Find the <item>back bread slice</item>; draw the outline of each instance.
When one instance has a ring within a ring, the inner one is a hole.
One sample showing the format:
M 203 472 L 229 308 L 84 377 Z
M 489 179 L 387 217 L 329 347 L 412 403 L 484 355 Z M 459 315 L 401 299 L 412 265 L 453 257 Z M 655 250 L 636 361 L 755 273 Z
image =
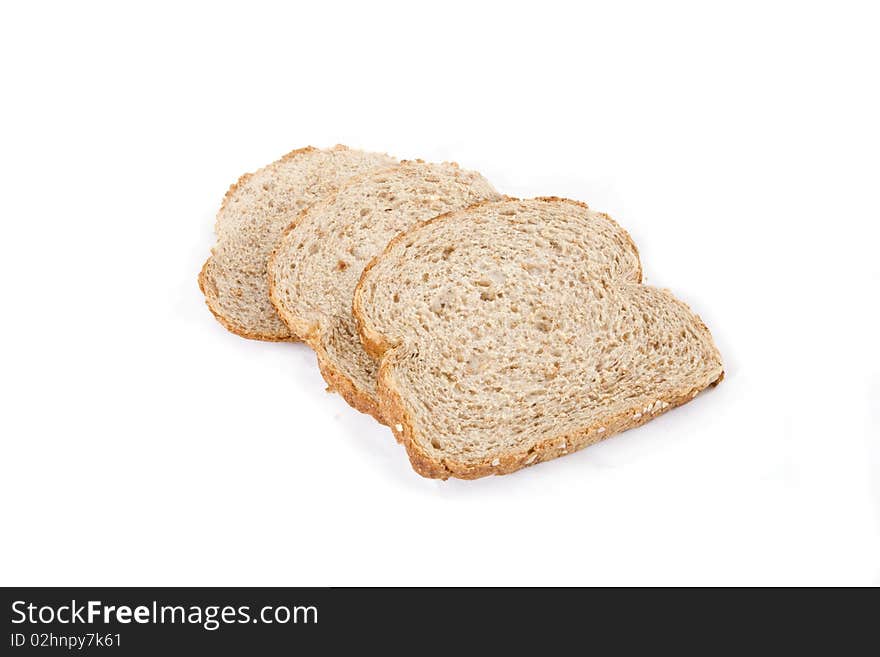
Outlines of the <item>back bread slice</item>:
M 324 150 L 308 147 L 293 151 L 277 161 L 252 174 L 245 174 L 228 191 L 216 219 L 215 229 L 217 242 L 201 271 L 198 280 L 208 306 L 219 322 L 232 332 L 247 338 L 276 341 L 297 339 L 280 319 L 269 300 L 266 270 L 269 255 L 283 231 L 300 211 L 318 199 L 336 190 L 340 184 L 356 174 L 378 167 L 389 166 L 397 161 L 388 155 L 352 150 L 343 145 Z
M 545 198 L 488 203 L 433 219 L 398 236 L 365 270 L 354 296 L 353 309 L 365 347 L 381 360 L 377 389 L 382 411 L 399 441 L 405 445 L 415 470 L 425 477 L 467 479 L 509 472 L 569 453 L 648 420 L 687 401 L 723 377 L 720 356 L 702 320 L 667 291 L 642 285 L 638 253 L 627 233 L 608 217 L 571 200 Z
M 368 173 L 351 180 L 335 194 L 313 205 L 301 215 L 279 243 L 269 265 L 269 283 L 271 298 L 280 315 L 295 334 L 302 336 L 316 351 L 320 369 L 331 390 L 337 391 L 355 408 L 382 420 L 375 398 L 376 362 L 363 351 L 351 313 L 352 295 L 365 265 L 398 233 L 425 219 L 484 200 L 502 198 L 482 176 L 475 172 L 463 170 L 453 163 L 432 164 L 411 160 L 394 167 Z

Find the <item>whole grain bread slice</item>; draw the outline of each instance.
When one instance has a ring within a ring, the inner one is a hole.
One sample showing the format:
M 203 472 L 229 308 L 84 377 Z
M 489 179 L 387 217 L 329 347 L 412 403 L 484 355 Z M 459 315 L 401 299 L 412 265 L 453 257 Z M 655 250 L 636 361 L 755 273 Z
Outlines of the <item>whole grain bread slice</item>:
M 389 168 L 369 172 L 351 179 L 334 194 L 316 203 L 302 213 L 284 235 L 270 259 L 268 271 L 271 300 L 293 334 L 301 336 L 316 352 L 320 369 L 330 389 L 338 392 L 355 408 L 383 421 L 375 399 L 376 363 L 362 348 L 351 312 L 352 295 L 364 267 L 398 233 L 427 218 L 485 200 L 502 198 L 480 174 L 459 168 L 455 163 L 432 164 L 419 161 L 409 161 Z
M 396 237 L 365 270 L 354 294 L 353 310 L 365 348 L 381 360 L 378 376 L 378 396 L 382 412 L 398 440 L 405 445 L 415 471 L 426 477 L 467 479 L 509 472 L 569 453 L 647 421 L 691 399 L 724 376 L 720 356 L 708 330 L 699 317 L 668 291 L 642 285 L 638 253 L 628 234 L 610 218 L 576 202 L 556 197 L 486 203 L 429 220 Z
M 292 151 L 277 161 L 251 174 L 245 174 L 228 190 L 216 218 L 215 229 L 217 241 L 198 278 L 199 286 L 211 311 L 222 325 L 232 332 L 247 338 L 275 341 L 295 340 L 299 337 L 291 334 L 288 327 L 281 321 L 269 300 L 266 272 L 268 258 L 283 231 L 301 211 L 315 201 L 336 190 L 340 184 L 354 175 L 368 170 L 393 164 L 397 161 L 388 155 L 355 150 L 340 145 L 324 150 L 308 147 Z

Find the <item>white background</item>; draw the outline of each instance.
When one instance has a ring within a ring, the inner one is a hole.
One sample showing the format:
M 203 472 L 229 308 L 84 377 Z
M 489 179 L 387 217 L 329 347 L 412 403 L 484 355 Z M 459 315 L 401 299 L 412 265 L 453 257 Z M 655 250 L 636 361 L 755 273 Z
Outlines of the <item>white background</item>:
M 0 483 L 0 583 L 29 585 L 654 584 L 880 584 L 880 358 L 878 352 L 880 125 L 878 21 L 867 3 L 602 3 L 505 3 L 497 6 L 469 3 L 156 4 L 5 3 L 0 13 L 3 336 Z M 247 341 L 226 332 L 207 311 L 195 278 L 213 242 L 213 217 L 230 182 L 296 147 L 338 144 L 433 160 L 451 159 L 482 172 L 505 194 L 571 196 L 609 213 L 634 235 L 650 283 L 671 288 L 709 324 L 726 363 L 727 378 L 719 388 L 645 426 L 568 457 L 504 477 L 442 483 L 417 477 L 389 431 L 326 392 L 312 353 L 305 346 Z

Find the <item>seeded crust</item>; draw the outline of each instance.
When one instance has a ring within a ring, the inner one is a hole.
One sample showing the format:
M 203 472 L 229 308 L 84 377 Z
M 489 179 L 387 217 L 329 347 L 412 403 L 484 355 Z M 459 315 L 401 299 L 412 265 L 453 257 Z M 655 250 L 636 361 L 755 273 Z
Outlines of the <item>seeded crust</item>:
M 451 477 L 465 480 L 476 479 L 492 475 L 504 475 L 546 461 L 578 451 L 614 435 L 639 426 L 672 409 L 691 401 L 705 388 L 699 387 L 684 389 L 677 393 L 657 400 L 657 409 L 642 413 L 644 409 L 634 407 L 577 432 L 570 432 L 542 441 L 525 451 L 520 451 L 473 463 L 466 463 L 450 459 L 435 459 L 424 450 L 414 438 L 413 424 L 402 401 L 401 394 L 389 379 L 389 372 L 394 366 L 393 356 L 382 360 L 379 373 L 380 406 L 398 442 L 404 446 L 414 470 L 423 477 L 446 480 Z M 724 379 L 723 371 L 708 387 L 715 387 Z M 633 419 L 637 412 L 642 414 L 639 419 Z
M 218 239 L 198 276 L 199 287 L 212 314 L 229 331 L 246 338 L 267 341 L 296 341 L 300 340 L 278 317 L 270 303 L 265 285 L 265 259 L 278 237 L 278 224 L 285 225 L 312 201 L 335 189 L 350 176 L 369 169 L 394 163 L 395 159 L 384 154 L 364 153 L 339 145 L 323 151 L 310 146 L 292 151 L 273 163 L 254 173 L 243 174 L 227 191 L 217 215 L 215 229 Z M 327 164 L 323 170 L 319 164 L 299 163 L 303 158 L 311 155 L 343 158 L 333 167 Z M 265 192 L 256 187 L 262 180 Z M 241 203 L 240 208 L 233 208 L 233 203 Z
M 364 270 L 354 295 L 353 311 L 365 349 L 380 361 L 377 386 L 379 405 L 398 442 L 403 443 L 415 471 L 425 477 L 444 479 L 450 478 L 473 479 L 495 474 L 505 474 L 579 450 L 618 433 L 637 426 L 693 399 L 705 388 L 716 386 L 724 377 L 721 360 L 705 324 L 682 303 L 667 292 L 641 286 L 641 265 L 621 284 L 649 289 L 665 303 L 674 304 L 677 312 L 691 314 L 690 328 L 708 342 L 704 344 L 710 362 L 701 370 L 702 374 L 676 388 L 652 396 L 650 401 L 624 406 L 622 410 L 604 415 L 584 426 L 553 434 L 517 449 L 495 451 L 475 460 L 463 460 L 431 449 L 431 435 L 425 435 L 412 410 L 415 401 L 412 390 L 402 388 L 396 374 L 408 357 L 411 363 L 429 358 L 418 353 L 431 338 L 430 333 L 423 334 L 404 345 L 379 330 L 371 321 L 367 288 L 393 285 L 393 281 L 373 276 L 378 265 L 388 258 L 387 267 L 396 266 L 396 276 L 404 276 L 400 268 L 417 260 L 414 254 L 408 262 L 400 259 L 404 240 L 410 246 L 429 233 L 433 224 L 450 221 L 464 223 L 468 214 L 473 215 L 475 207 L 491 208 L 495 203 L 483 203 L 468 209 L 448 213 L 422 223 L 399 235 Z M 541 197 L 530 203 L 563 203 L 586 209 L 586 204 L 553 197 Z M 626 237 L 637 262 L 638 252 L 627 233 Z
M 351 313 L 351 295 L 362 268 L 400 230 L 450 207 L 463 207 L 477 200 L 504 198 L 477 172 L 464 170 L 454 163 L 436 164 L 415 160 L 354 176 L 335 193 L 306 209 L 288 226 L 269 259 L 268 272 L 269 296 L 279 315 L 294 334 L 300 335 L 316 352 L 319 368 L 330 391 L 339 393 L 352 407 L 384 423 L 384 418 L 375 397 L 376 363 L 363 351 Z

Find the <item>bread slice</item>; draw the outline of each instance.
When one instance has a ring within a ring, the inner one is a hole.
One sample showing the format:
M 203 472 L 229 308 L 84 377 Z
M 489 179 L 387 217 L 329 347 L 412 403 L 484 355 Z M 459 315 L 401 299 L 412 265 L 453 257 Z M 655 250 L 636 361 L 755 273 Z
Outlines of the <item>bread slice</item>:
M 293 334 L 302 336 L 316 351 L 320 369 L 331 390 L 337 391 L 355 408 L 382 420 L 375 398 L 376 362 L 363 351 L 351 313 L 352 295 L 364 267 L 398 233 L 425 219 L 484 200 L 502 198 L 479 173 L 461 169 L 454 163 L 433 164 L 411 160 L 394 167 L 368 173 L 352 179 L 335 194 L 315 204 L 300 215 L 278 244 L 269 264 L 269 288 L 272 301 Z
M 269 301 L 266 273 L 268 258 L 282 232 L 300 211 L 318 199 L 336 190 L 340 184 L 352 176 L 370 169 L 391 165 L 397 161 L 388 155 L 352 150 L 340 145 L 324 151 L 311 147 L 295 150 L 253 174 L 245 174 L 228 190 L 216 219 L 215 230 L 218 240 L 198 277 L 200 288 L 212 313 L 230 331 L 247 338 L 276 341 L 297 339 L 280 319 Z
M 647 421 L 687 401 L 722 378 L 722 362 L 706 326 L 690 309 L 667 291 L 642 285 L 638 251 L 627 233 L 610 218 L 577 202 L 556 198 L 491 202 L 431 219 L 396 237 L 364 271 L 354 296 L 353 309 L 365 347 L 381 361 L 377 382 L 381 409 L 397 438 L 405 445 L 415 470 L 425 477 L 467 479 L 508 472 L 569 453 Z

